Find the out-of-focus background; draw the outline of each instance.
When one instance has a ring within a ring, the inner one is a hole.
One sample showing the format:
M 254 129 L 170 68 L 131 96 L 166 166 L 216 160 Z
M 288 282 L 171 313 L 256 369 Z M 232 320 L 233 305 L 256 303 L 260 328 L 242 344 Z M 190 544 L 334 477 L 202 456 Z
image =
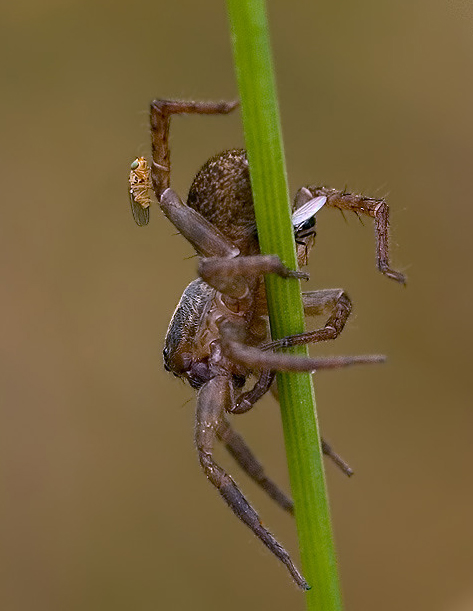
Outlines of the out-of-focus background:
M 282 567 L 228 510 L 201 473 L 193 444 L 194 393 L 162 369 L 161 351 L 168 320 L 185 285 L 195 277 L 196 261 L 189 246 L 154 206 L 148 228 L 138 228 L 132 220 L 127 195 L 128 166 L 136 156 L 149 154 L 148 103 L 155 97 L 232 100 L 237 95 L 224 2 L 134 2 L 19 0 L 3 6 L 1 25 L 3 87 L 0 100 L 2 197 L 1 247 L 2 299 L 1 383 L 2 561 L 1 608 L 5 611 L 39 611 L 303 609 L 303 599 Z M 291 191 L 314 182 L 387 197 L 392 209 L 392 264 L 409 275 L 406 289 L 381 276 L 375 269 L 373 225 L 323 209 L 318 218 L 318 246 L 311 259 L 309 288 L 345 287 L 355 303 L 355 312 L 342 337 L 312 353 L 348 354 L 382 352 L 390 356 L 387 365 L 320 374 L 316 382 L 322 432 L 353 465 L 356 475 L 349 481 L 329 463 L 327 473 L 346 608 L 355 611 L 414 609 L 418 611 L 465 611 L 473 609 L 473 481 L 471 476 L 473 411 L 470 393 L 473 192 L 471 186 L 473 147 L 473 11 L 469 2 L 432 0 L 347 3 L 271 0 L 270 18 Z M 172 185 L 183 196 L 200 165 L 214 152 L 243 144 L 239 113 L 226 117 L 180 117 L 172 121 Z M 252 412 L 234 420 L 273 478 L 288 487 L 285 458 L 277 405 L 268 398 Z M 298 559 L 294 522 L 268 500 L 222 452 L 218 452 L 269 527 Z

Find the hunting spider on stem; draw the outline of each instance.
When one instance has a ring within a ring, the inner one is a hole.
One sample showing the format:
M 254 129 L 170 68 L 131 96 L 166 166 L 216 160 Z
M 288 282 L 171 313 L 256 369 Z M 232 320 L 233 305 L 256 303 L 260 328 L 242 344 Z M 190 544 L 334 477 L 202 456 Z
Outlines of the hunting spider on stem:
M 156 100 L 151 105 L 152 166 L 142 157 L 134 161 L 131 167 L 129 191 L 133 215 L 138 225 L 147 225 L 149 218 L 149 189 L 153 190 L 162 211 L 199 254 L 198 278 L 187 286 L 172 317 L 167 333 L 163 352 L 165 369 L 188 382 L 197 392 L 195 441 L 201 465 L 206 475 L 232 510 L 287 568 L 297 585 L 304 590 L 309 587 L 287 552 L 265 527 L 232 478 L 212 457 L 215 440 L 221 440 L 242 469 L 286 511 L 293 513 L 293 503 L 265 474 L 263 468 L 239 434 L 235 432 L 226 415 L 246 413 L 271 388 L 276 372 L 308 372 L 383 361 L 384 357 L 376 355 L 345 357 L 312 358 L 282 353 L 283 348 L 335 339 L 343 329 L 353 307 L 348 296 L 342 289 L 326 289 L 302 293 L 306 315 L 327 315 L 326 325 L 316 330 L 271 341 L 263 279 L 265 274 L 276 274 L 284 278 L 308 279 L 307 273 L 288 269 L 276 255 L 260 255 L 247 158 L 244 150 L 229 150 L 216 155 L 206 162 L 194 179 L 185 205 L 170 187 L 170 154 L 168 142 L 170 119 L 173 114 L 227 114 L 237 106 L 237 102 L 210 103 Z M 299 265 L 305 265 L 316 234 L 316 214 L 323 205 L 373 217 L 375 226 L 377 267 L 385 275 L 400 283 L 406 282 L 404 276 L 390 267 L 388 253 L 388 206 L 384 201 L 317 186 L 299 188 L 294 200 L 292 218 Z M 348 475 L 353 474 L 350 468 L 323 439 L 322 450 Z M 256 380 L 251 388 L 245 388 L 248 377 Z

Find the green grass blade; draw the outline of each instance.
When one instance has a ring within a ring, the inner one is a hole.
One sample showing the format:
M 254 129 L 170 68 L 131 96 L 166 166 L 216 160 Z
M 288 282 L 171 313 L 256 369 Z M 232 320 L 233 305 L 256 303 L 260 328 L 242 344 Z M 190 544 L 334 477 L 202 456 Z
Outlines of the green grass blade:
M 297 269 L 278 107 L 264 0 L 227 0 L 234 54 L 255 207 L 260 245 L 263 253 L 277 253 L 288 267 Z M 315 407 L 312 379 L 309 374 L 278 374 L 278 384 L 291 486 L 294 498 L 303 574 L 312 588 L 307 594 L 307 608 L 312 611 L 336 611 L 342 607 Z M 272 334 L 274 338 L 302 332 L 304 328 L 304 317 L 299 282 L 270 276 L 266 280 Z M 292 350 L 299 354 L 307 354 L 307 348 L 299 347 Z

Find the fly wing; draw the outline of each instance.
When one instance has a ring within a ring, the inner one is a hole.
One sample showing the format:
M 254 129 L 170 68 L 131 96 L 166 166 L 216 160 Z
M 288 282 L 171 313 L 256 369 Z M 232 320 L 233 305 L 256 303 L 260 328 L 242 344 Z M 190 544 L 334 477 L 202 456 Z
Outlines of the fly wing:
M 132 213 L 135 221 L 138 226 L 146 226 L 149 222 L 149 207 L 144 207 L 140 204 L 134 199 L 133 192 L 129 189 L 129 195 Z
M 310 200 L 295 211 L 292 216 L 292 223 L 294 228 L 298 227 L 307 220 L 315 216 L 315 215 L 323 206 L 327 200 L 326 196 L 320 196 Z

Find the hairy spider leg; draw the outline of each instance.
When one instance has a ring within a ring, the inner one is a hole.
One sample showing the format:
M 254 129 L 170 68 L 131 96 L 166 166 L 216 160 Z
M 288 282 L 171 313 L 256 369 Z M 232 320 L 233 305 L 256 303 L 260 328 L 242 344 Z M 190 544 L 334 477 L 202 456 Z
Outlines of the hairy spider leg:
M 302 293 L 303 298 L 304 312 L 310 316 L 321 315 L 328 312 L 332 312 L 324 327 L 310 332 L 289 336 L 261 345 L 262 350 L 273 350 L 335 339 L 341 333 L 352 310 L 351 301 L 343 289 L 325 289 Z M 235 413 L 243 413 L 249 410 L 270 388 L 274 377 L 274 372 L 263 370 L 252 389 L 240 395 L 231 411 Z
M 226 356 L 251 369 L 261 370 L 310 372 L 320 369 L 333 369 L 358 364 L 367 364 L 385 362 L 385 357 L 381 355 L 350 356 L 311 358 L 303 356 L 276 353 L 244 344 L 240 341 L 236 341 L 240 331 L 232 324 L 224 320 L 219 328 L 222 342 L 222 349 Z M 288 270 L 276 255 L 256 255 L 252 256 L 244 256 L 231 259 L 214 257 L 207 259 L 201 259 L 199 265 L 199 274 L 205 282 L 224 294 L 239 300 L 245 298 L 249 288 L 246 279 L 250 279 L 266 273 L 275 273 L 283 277 L 307 277 L 305 273 Z M 345 306 L 350 302 L 344 299 Z
M 226 449 L 246 474 L 270 496 L 281 508 L 292 514 L 294 513 L 294 506 L 293 502 L 266 474 L 263 466 L 256 457 L 245 441 L 241 434 L 237 433 L 226 419 L 223 419 L 222 424 L 218 432 L 218 437 L 224 444 Z M 331 459 L 337 467 L 341 469 L 343 473 L 349 477 L 353 475 L 354 471 L 333 449 L 322 437 L 321 444 L 323 453 Z
M 318 369 L 335 368 L 359 364 L 367 364 L 383 362 L 386 357 L 379 355 L 323 358 L 313 359 L 291 355 L 271 354 L 264 351 L 276 348 L 334 339 L 340 334 L 351 312 L 351 302 L 347 294 L 341 289 L 329 289 L 303 293 L 303 300 L 305 313 L 312 316 L 332 312 L 324 328 L 313 332 L 286 337 L 281 340 L 267 344 L 261 349 L 251 347 L 234 340 L 239 334 L 239 329 L 228 323 L 221 324 L 222 349 L 226 355 L 247 366 L 262 370 L 253 388 L 239 396 L 229 411 L 233 413 L 243 413 L 249 410 L 271 387 L 275 371 L 279 370 L 294 371 L 312 371 Z M 251 257 L 239 257 L 233 260 L 214 258 L 201 260 L 199 272 L 204 280 L 218 290 L 233 297 L 242 298 L 244 293 L 238 291 L 237 277 L 250 276 L 272 272 L 286 277 L 288 271 L 277 257 L 259 255 Z M 331 447 L 328 443 L 322 440 L 322 449 L 348 477 L 354 473 L 349 466 Z M 289 276 L 295 273 L 290 271 Z
M 376 261 L 378 270 L 388 277 L 402 284 L 406 283 L 406 276 L 400 272 L 394 270 L 390 267 L 389 256 L 389 207 L 384 199 L 377 199 L 363 196 L 325 187 L 311 186 L 301 188 L 296 196 L 296 200 L 308 192 L 313 197 L 325 196 L 327 199 L 325 206 L 351 211 L 358 215 L 361 214 L 366 215 L 374 219 L 374 223 L 376 240 Z
M 224 500 L 237 517 L 250 528 L 253 532 L 280 561 L 285 565 L 298 587 L 304 590 L 308 590 L 309 586 L 292 561 L 288 553 L 267 529 L 262 524 L 258 515 L 248 502 L 231 477 L 215 461 L 212 456 L 214 443 L 222 424 L 224 410 L 231 404 L 231 379 L 227 376 L 216 376 L 202 386 L 198 393 L 196 417 L 195 440 L 201 466 L 210 481 L 217 489 Z
M 175 100 L 169 100 L 155 99 L 150 106 L 152 159 L 151 174 L 153 186 L 158 202 L 163 192 L 170 186 L 170 162 L 169 135 L 170 119 L 173 114 L 227 114 L 238 106 L 239 101 L 223 102 L 202 102 Z
M 336 339 L 343 329 L 352 311 L 352 303 L 346 292 L 342 289 L 323 289 L 321 290 L 306 292 L 302 293 L 304 313 L 310 316 L 315 316 L 330 313 L 329 317 L 323 328 L 312 331 L 285 337 L 265 344 L 261 347 L 265 350 L 272 350 L 299 345 L 303 345 Z
M 245 366 L 252 370 L 263 370 L 267 369 L 280 372 L 313 372 L 324 369 L 335 369 L 360 364 L 372 364 L 384 362 L 387 358 L 383 355 L 370 355 L 323 357 L 314 358 L 290 354 L 275 353 L 245 344 L 238 340 L 239 331 L 234 324 L 226 321 L 220 325 L 221 345 L 223 354 L 235 362 Z
M 334 339 L 340 334 L 351 312 L 351 302 L 347 294 L 341 289 L 328 289 L 303 293 L 303 303 L 305 313 L 310 316 L 315 316 L 333 312 L 323 328 L 312 332 L 290 336 L 265 344 L 262 348 L 266 350 L 282 348 L 298 345 Z M 252 408 L 255 403 L 270 389 L 277 400 L 277 390 L 273 383 L 276 372 L 268 370 L 262 370 L 252 389 L 240 394 L 230 412 L 236 414 L 244 413 Z M 322 451 L 348 476 L 353 475 L 353 470 L 333 449 L 322 437 Z
M 226 448 L 237 463 L 252 480 L 256 483 L 283 509 L 293 514 L 294 510 L 293 501 L 283 492 L 279 488 L 265 473 L 263 465 L 258 460 L 246 443 L 241 435 L 234 430 L 226 419 L 223 419 L 220 429 L 218 431 L 218 438 L 224 443 Z

